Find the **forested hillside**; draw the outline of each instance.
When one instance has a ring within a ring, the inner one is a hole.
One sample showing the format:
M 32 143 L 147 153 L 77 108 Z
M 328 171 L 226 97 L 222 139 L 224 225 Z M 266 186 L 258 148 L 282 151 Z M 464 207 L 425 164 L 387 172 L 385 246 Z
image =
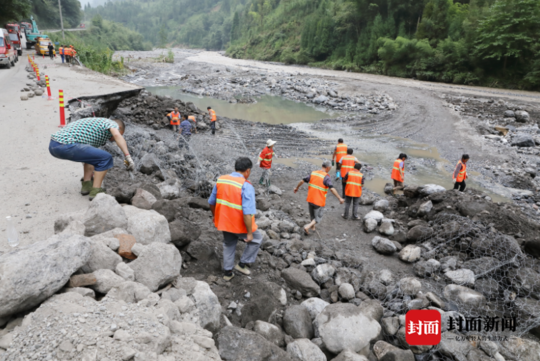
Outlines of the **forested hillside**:
M 2 25 L 7 22 L 26 20 L 33 15 L 40 29 L 45 29 L 60 28 L 60 19 L 58 5 L 58 0 L 4 0 L 0 2 L 0 24 Z M 80 2 L 77 0 L 61 0 L 63 21 L 66 28 L 75 27 L 79 25 L 83 15 Z
M 120 22 L 142 33 L 144 37 L 157 45 L 187 45 L 212 49 L 226 49 L 231 57 L 271 60 L 374 73 L 461 84 L 474 84 L 529 89 L 540 89 L 540 0 L 179 0 L 116 0 L 96 8 L 85 8 L 89 15 L 101 14 L 105 18 Z

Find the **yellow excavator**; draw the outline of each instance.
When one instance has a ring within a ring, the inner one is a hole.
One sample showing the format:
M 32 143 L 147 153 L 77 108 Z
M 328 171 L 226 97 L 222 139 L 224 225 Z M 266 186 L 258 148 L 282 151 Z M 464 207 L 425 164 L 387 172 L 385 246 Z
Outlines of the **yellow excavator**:
M 38 37 L 37 36 L 35 46 L 36 54 L 39 55 L 49 55 L 49 51 L 48 47 L 49 43 L 52 43 L 51 39 L 48 38 Z M 56 50 L 54 49 L 53 48 L 53 52 L 54 56 L 56 54 Z M 54 47 L 54 42 L 53 45 Z

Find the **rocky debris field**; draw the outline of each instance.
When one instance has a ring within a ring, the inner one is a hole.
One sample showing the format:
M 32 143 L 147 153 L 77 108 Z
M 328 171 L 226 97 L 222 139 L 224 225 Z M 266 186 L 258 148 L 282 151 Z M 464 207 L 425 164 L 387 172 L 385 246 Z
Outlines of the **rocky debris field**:
M 365 191 L 361 201 L 361 221 L 343 221 L 325 217 L 319 235 L 304 236 L 300 229 L 309 219 L 303 195 L 294 195 L 284 188 L 297 181 L 305 170 L 284 169 L 274 174 L 275 183 L 268 189 L 257 186 L 257 222 L 265 237 L 250 277 L 238 275 L 229 283 L 221 278 L 222 235 L 213 226 L 207 198 L 218 176 L 232 171 L 233 160 L 241 153 L 255 158 L 267 136 L 280 140 L 291 155 L 303 154 L 306 142 L 321 142 L 287 126 L 274 126 L 218 117 L 221 126 L 216 137 L 209 135 L 206 116 L 193 109 L 200 133 L 182 148 L 163 122 L 163 109 L 178 106 L 185 111 L 190 105 L 164 97 L 155 97 L 144 91 L 134 97 L 125 99 L 111 112 L 129 122 L 125 135 L 138 170 L 131 175 L 122 166 L 122 155 L 113 144 L 104 148 L 115 156 L 115 166 L 106 177 L 107 194 L 99 194 L 86 209 L 59 217 L 54 224 L 55 237 L 0 255 L 0 360 L 9 360 L 304 360 L 371 360 L 470 360 L 540 360 L 540 262 L 539 223 L 516 204 L 492 202 L 486 194 L 474 190 L 461 193 L 432 184 L 406 187 L 402 195 L 381 197 Z M 405 340 L 405 312 L 417 309 L 433 309 L 442 315 L 442 342 L 436 346 L 409 346 Z M 487 334 L 473 330 L 461 331 L 449 324 L 449 318 L 516 317 L 515 331 L 496 332 L 493 336 L 508 336 L 506 341 L 465 341 L 459 337 Z M 249 138 L 258 139 L 246 147 L 234 135 L 236 127 Z M 237 253 L 241 253 L 245 245 L 239 241 Z M 342 239 L 344 232 L 355 236 Z
M 39 82 L 36 75 L 35 75 L 31 66 L 27 65 L 24 69 L 29 73 L 27 76 L 30 82 L 25 84 L 27 85 L 21 89 L 21 95 L 20 99 L 23 101 L 29 100 L 30 98 L 37 97 L 41 97 L 47 91 L 46 88 L 45 73 L 40 74 L 40 78 Z

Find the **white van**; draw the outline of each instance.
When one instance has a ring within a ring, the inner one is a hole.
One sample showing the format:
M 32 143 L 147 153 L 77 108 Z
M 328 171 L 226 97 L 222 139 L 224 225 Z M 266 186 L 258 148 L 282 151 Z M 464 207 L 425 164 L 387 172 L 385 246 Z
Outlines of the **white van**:
M 0 64 L 8 68 L 8 69 L 15 65 L 18 60 L 17 51 L 13 45 L 10 39 L 8 31 L 4 28 L 0 28 Z

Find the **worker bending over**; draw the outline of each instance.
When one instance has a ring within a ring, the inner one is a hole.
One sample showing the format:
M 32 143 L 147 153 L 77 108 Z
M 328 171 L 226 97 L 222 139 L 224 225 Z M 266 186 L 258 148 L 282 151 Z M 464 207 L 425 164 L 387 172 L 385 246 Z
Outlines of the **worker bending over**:
M 341 177 L 340 172 L 341 163 L 340 162 L 343 157 L 347 154 L 347 145 L 343 143 L 343 139 L 341 137 L 339 140 L 338 138 L 338 143 L 334 150 L 334 152 L 332 158 L 332 166 L 334 166 L 334 162 L 335 160 L 336 168 L 336 180 L 337 180 Z
M 394 183 L 393 192 L 394 195 L 396 190 L 403 190 L 404 186 L 403 184 L 404 182 L 404 174 L 405 170 L 404 163 L 407 158 L 408 158 L 406 154 L 402 153 L 400 153 L 400 154 L 394 163 L 391 175 L 391 177 Z
M 215 135 L 216 125 L 217 117 L 215 111 L 209 106 L 207 108 L 210 118 L 210 124 L 212 131 L 212 135 Z
M 167 114 L 167 118 L 170 120 L 170 124 L 173 131 L 174 132 L 178 131 L 178 127 L 180 124 L 180 117 L 181 117 L 177 107 L 175 107 L 173 111 L 171 113 Z
M 233 268 L 246 275 L 251 275 L 248 265 L 254 263 L 263 239 L 263 234 L 257 228 L 255 221 L 256 208 L 255 189 L 248 180 L 253 165 L 249 158 L 241 157 L 235 161 L 235 172 L 220 177 L 217 182 L 208 201 L 212 212 L 215 226 L 218 230 L 223 232 L 224 239 L 223 244 L 223 256 L 224 278 L 228 282 L 234 277 Z M 235 258 L 236 246 L 239 239 L 243 239 L 247 243 L 239 263 L 235 266 Z
M 193 123 L 193 127 L 192 127 L 194 131 L 197 134 L 198 133 L 196 123 L 197 123 L 196 118 L 194 115 L 190 115 L 189 117 L 188 115 L 188 120 Z
M 123 136 L 125 129 L 124 123 L 120 120 L 112 120 L 104 118 L 84 118 L 69 124 L 52 135 L 49 147 L 49 151 L 55 158 L 73 161 L 83 163 L 84 174 L 80 193 L 83 195 L 90 195 L 88 199 L 92 200 L 97 194 L 106 192 L 102 187 L 103 180 L 108 170 L 114 166 L 112 155 L 104 150 L 98 148 L 104 146 L 108 140 L 115 141 L 124 154 L 126 167 L 130 171 L 135 169 L 134 163 L 129 153 L 126 142 Z
M 461 159 L 457 164 L 453 173 L 453 179 L 455 182 L 453 190 L 454 189 L 460 189 L 458 190 L 462 192 L 465 190 L 466 186 L 465 180 L 468 178 L 467 172 L 466 170 L 467 168 L 466 164 L 470 158 L 468 154 L 463 154 Z
M 356 164 L 360 164 L 360 163 L 357 158 L 352 155 L 353 153 L 353 149 L 349 148 L 346 150 L 347 154 L 341 158 L 340 163 L 340 177 L 342 180 L 342 197 L 345 197 L 345 193 L 346 183 L 345 179 L 344 179 L 347 173 L 354 169 L 354 165 Z
M 345 192 L 345 210 L 342 216 L 344 219 L 348 219 L 350 205 L 353 204 L 352 215 L 353 219 L 358 220 L 360 218 L 357 213 L 358 206 L 360 198 L 362 194 L 363 187 L 365 179 L 360 171 L 361 167 L 362 167 L 360 163 L 356 163 L 353 170 L 349 171 L 343 179 L 346 183 Z
M 266 146 L 259 155 L 258 166 L 264 170 L 259 181 L 259 185 L 266 185 L 266 187 L 270 187 L 271 183 L 270 179 L 271 175 L 272 158 L 275 154 L 274 150 L 274 146 L 277 142 L 270 139 L 266 141 Z
M 191 132 L 193 128 L 193 127 L 192 123 L 188 120 L 188 115 L 184 115 L 182 116 L 183 120 L 180 124 L 179 135 L 180 140 L 179 145 L 180 148 L 183 148 L 184 144 L 187 148 L 191 135 Z
M 304 233 L 309 236 L 309 230 L 311 229 L 315 230 L 315 225 L 321 222 L 324 212 L 324 208 L 326 204 L 326 197 L 329 189 L 339 201 L 342 205 L 344 201 L 339 195 L 333 186 L 332 181 L 328 173 L 331 169 L 331 163 L 327 161 L 322 164 L 322 169 L 311 173 L 311 174 L 299 182 L 297 186 L 294 190 L 296 194 L 303 183 L 308 183 L 308 191 L 307 200 L 311 222 L 304 226 Z

